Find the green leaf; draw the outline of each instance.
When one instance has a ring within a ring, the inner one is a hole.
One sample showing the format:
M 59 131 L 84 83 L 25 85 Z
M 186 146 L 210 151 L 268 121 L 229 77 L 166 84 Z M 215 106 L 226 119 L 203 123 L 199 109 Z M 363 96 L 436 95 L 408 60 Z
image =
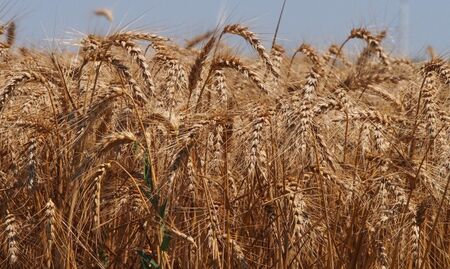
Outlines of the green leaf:
M 145 184 L 149 188 L 143 191 L 146 195 L 148 199 L 152 204 L 156 211 L 158 209 L 159 199 L 159 195 L 155 194 L 152 194 L 153 189 L 154 189 L 152 176 L 150 159 L 148 153 L 146 152 L 144 156 L 144 178 Z
M 135 142 L 134 141 L 132 145 L 132 149 L 135 153 L 137 151 L 139 147 L 139 143 L 136 141 Z
M 159 197 L 160 199 L 159 195 L 156 194 L 154 195 L 150 197 L 149 196 L 150 201 L 152 204 L 155 210 L 155 212 L 158 207 L 159 201 Z
M 165 251 L 164 252 L 168 251 L 170 243 L 171 237 L 169 233 L 164 229 L 163 239 L 160 247 L 161 251 Z
M 144 180 L 147 186 L 149 187 L 150 191 L 152 191 L 154 189 L 152 176 L 151 169 L 151 163 L 147 152 L 144 156 Z
M 167 200 L 164 200 L 162 204 L 159 208 L 159 215 L 161 219 L 164 219 L 166 211 L 167 204 Z
M 150 264 L 152 268 L 153 269 L 160 269 L 160 267 L 154 259 L 152 258 L 151 262 L 150 260 Z
M 146 254 L 143 250 L 139 250 L 138 253 L 141 258 L 141 264 L 143 269 L 160 269 L 160 267 L 154 259 L 150 255 Z
M 100 247 L 98 251 L 100 260 L 106 268 L 109 263 L 109 258 L 107 254 L 101 246 Z

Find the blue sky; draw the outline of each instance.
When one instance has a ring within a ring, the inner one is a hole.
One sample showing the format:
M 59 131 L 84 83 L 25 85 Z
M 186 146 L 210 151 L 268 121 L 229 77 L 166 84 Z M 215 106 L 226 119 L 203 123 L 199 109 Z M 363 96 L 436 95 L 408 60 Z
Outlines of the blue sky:
M 3 21 L 16 15 L 19 43 L 48 46 L 54 38 L 70 43 L 78 39 L 82 33 L 105 33 L 110 29 L 124 28 L 145 30 L 173 37 L 180 42 L 187 38 L 213 28 L 221 22 L 230 23 L 243 23 L 248 25 L 269 44 L 272 37 L 283 0 L 77 0 L 3 0 L 6 7 L 0 14 Z M 288 48 L 296 47 L 300 42 L 307 42 L 323 48 L 331 43 L 338 43 L 345 39 L 351 28 L 362 26 L 372 29 L 387 29 L 390 35 L 386 42 L 390 48 L 398 47 L 398 40 L 400 20 L 399 5 L 400 0 L 287 0 L 286 8 L 279 33 L 279 41 Z M 409 17 L 409 54 L 414 57 L 424 56 L 427 45 L 432 45 L 439 54 L 449 57 L 450 51 L 450 0 L 410 0 Z M 97 8 L 108 8 L 113 10 L 115 19 L 112 25 L 102 18 L 93 16 L 93 10 Z

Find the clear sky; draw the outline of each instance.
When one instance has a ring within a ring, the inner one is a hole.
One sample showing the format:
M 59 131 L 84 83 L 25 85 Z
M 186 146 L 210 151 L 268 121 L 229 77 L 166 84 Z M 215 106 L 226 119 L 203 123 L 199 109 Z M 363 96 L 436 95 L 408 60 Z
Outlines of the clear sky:
M 0 0 L 6 6 L 0 14 L 3 21 L 16 15 L 19 42 L 23 44 L 39 44 L 48 46 L 53 38 L 68 42 L 76 40 L 84 33 L 106 33 L 110 28 L 119 29 L 123 28 L 144 30 L 170 36 L 181 42 L 187 38 L 213 28 L 221 22 L 230 23 L 245 23 L 269 44 L 273 35 L 283 0 L 4 0 Z M 363 26 L 374 30 L 387 29 L 390 35 L 386 42 L 391 49 L 399 46 L 400 0 L 287 0 L 286 8 L 279 31 L 279 41 L 288 48 L 296 47 L 300 42 L 307 42 L 323 48 L 331 43 L 341 43 L 353 27 Z M 414 57 L 424 56 L 427 45 L 432 45 L 439 54 L 448 57 L 450 53 L 450 0 L 409 0 L 409 34 L 408 43 L 410 55 Z M 108 8 L 112 10 L 115 18 L 112 25 L 103 18 L 95 17 L 92 12 L 97 8 Z

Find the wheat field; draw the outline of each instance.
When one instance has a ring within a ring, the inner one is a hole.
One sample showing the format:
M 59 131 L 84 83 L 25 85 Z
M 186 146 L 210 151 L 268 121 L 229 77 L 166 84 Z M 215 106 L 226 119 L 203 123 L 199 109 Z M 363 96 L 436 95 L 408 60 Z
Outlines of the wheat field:
M 1 27 L 0 124 L 0 268 L 420 268 L 450 268 L 450 66 L 447 60 L 431 53 L 424 62 L 399 58 L 387 52 L 381 43 L 388 33 L 355 28 L 341 42 L 321 51 L 304 42 L 294 52 L 277 44 L 265 47 L 257 35 L 243 24 L 226 25 L 180 44 L 167 37 L 139 31 L 120 31 L 106 36 L 87 35 L 77 42 L 78 51 L 44 51 L 15 45 L 15 23 L 9 22 Z M 233 36 L 248 45 L 252 53 L 238 53 L 228 41 Z M 358 44 L 362 50 L 349 50 L 348 43 Z

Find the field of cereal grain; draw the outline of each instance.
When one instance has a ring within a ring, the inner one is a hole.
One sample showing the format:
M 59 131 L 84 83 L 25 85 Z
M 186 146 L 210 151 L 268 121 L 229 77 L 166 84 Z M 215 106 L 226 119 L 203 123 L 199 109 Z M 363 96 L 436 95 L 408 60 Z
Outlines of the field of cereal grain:
M 264 47 L 258 36 L 243 24 L 228 24 L 179 44 L 168 37 L 140 31 L 117 31 L 106 36 L 87 35 L 78 41 L 78 51 L 48 52 L 14 45 L 16 24 L 9 22 L 0 28 L 3 40 L 0 46 L 0 268 L 421 268 L 450 268 L 450 204 L 449 195 L 450 165 L 450 66 L 447 59 L 430 54 L 430 58 L 420 62 L 391 55 L 382 48 L 387 31 L 371 32 L 364 28 L 349 29 L 341 44 L 332 44 L 323 52 L 304 42 L 294 52 L 276 44 Z M 226 41 L 232 36 L 246 42 L 253 54 L 239 54 Z M 349 43 L 358 43 L 363 49 L 357 52 L 347 50 Z

